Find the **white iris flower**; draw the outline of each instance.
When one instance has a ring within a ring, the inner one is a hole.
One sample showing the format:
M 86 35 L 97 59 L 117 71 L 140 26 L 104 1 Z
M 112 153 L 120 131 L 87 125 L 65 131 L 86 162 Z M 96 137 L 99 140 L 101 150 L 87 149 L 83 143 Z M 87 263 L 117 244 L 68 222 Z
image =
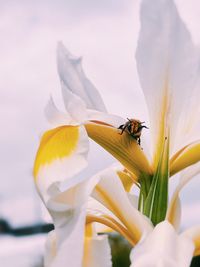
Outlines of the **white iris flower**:
M 179 194 L 183 187 L 200 172 L 200 107 L 199 103 L 200 91 L 200 62 L 199 51 L 192 42 L 190 34 L 180 18 L 173 0 L 143 0 L 141 6 L 141 27 L 136 55 L 139 76 L 141 85 L 148 107 L 150 120 L 151 146 L 149 146 L 150 160 L 135 138 L 127 128 L 123 131 L 117 127 L 125 124 L 126 120 L 114 115 L 108 114 L 100 95 L 84 74 L 81 64 L 81 58 L 73 57 L 60 42 L 58 46 L 58 67 L 66 113 L 59 112 L 51 98 L 45 110 L 48 119 L 56 127 L 44 133 L 35 159 L 34 172 L 35 182 L 39 193 L 52 218 L 55 228 L 48 236 L 45 259 L 45 265 L 51 267 L 112 267 L 111 254 L 106 233 L 112 231 L 117 232 L 129 241 L 133 248 L 130 256 L 131 260 L 131 267 L 189 267 L 193 255 L 200 255 L 200 226 L 191 228 L 184 232 L 179 233 L 180 217 L 180 205 Z M 89 137 L 115 157 L 123 167 L 111 167 L 91 177 L 77 175 L 87 166 L 87 156 L 89 148 Z M 179 173 L 180 181 L 171 199 L 168 204 L 168 183 L 172 176 Z M 131 194 L 131 190 L 135 185 L 140 189 L 138 204 L 135 197 Z M 104 235 L 98 235 L 99 231 Z

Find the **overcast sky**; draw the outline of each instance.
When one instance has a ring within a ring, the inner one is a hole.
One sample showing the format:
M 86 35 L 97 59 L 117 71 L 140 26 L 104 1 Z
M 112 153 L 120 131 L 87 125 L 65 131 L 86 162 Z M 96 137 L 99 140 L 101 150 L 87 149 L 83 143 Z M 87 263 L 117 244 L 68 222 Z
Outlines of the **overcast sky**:
M 20 195 L 27 196 L 34 194 L 31 172 L 33 161 L 38 144 L 40 134 L 49 127 L 44 118 L 43 109 L 51 93 L 58 106 L 62 108 L 60 88 L 56 67 L 56 42 L 62 40 L 66 46 L 74 55 L 83 56 L 83 65 L 86 73 L 99 90 L 110 112 L 118 114 L 124 117 L 136 117 L 147 120 L 147 113 L 143 97 L 138 80 L 134 56 L 139 28 L 139 19 L 138 15 L 139 1 L 135 0 L 94 0 L 24 1 L 6 1 L 0 1 L 0 32 L 1 36 L 0 47 L 0 122 L 1 126 L 0 141 L 0 151 L 1 177 L 0 198 L 13 198 Z M 193 38 L 196 44 L 200 44 L 200 34 L 199 30 L 200 18 L 200 5 L 198 0 L 179 0 L 177 3 L 182 16 L 192 33 Z M 190 213 L 190 221 L 200 222 L 200 216 L 196 216 L 200 201 L 197 188 L 200 188 L 200 180 L 196 178 L 184 191 L 184 203 L 188 203 L 186 207 L 185 218 Z M 98 168 L 103 168 L 111 163 L 112 159 L 108 157 Z M 105 158 L 105 154 L 99 152 L 98 156 Z M 92 166 L 91 173 L 95 171 L 96 167 Z M 190 207 L 193 203 L 193 213 Z

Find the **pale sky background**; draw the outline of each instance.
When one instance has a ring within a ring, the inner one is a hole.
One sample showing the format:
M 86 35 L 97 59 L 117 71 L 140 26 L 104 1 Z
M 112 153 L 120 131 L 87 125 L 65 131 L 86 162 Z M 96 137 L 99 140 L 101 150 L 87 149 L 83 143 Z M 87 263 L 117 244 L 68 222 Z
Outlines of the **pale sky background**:
M 83 56 L 83 64 L 85 72 L 99 90 L 109 111 L 125 117 L 133 117 L 148 121 L 147 111 L 138 80 L 134 56 L 139 28 L 139 0 L 68 0 L 48 1 L 42 0 L 28 1 L 24 0 L 12 1 L 0 0 L 0 34 L 1 38 L 0 45 L 0 122 L 1 127 L 0 138 L 0 167 L 1 171 L 0 202 L 0 214 L 6 214 L 14 219 L 14 224 L 22 224 L 26 222 L 31 222 L 35 215 L 32 210 L 38 214 L 38 203 L 35 199 L 35 191 L 32 180 L 31 170 L 40 135 L 44 130 L 50 127 L 45 120 L 43 111 L 51 93 L 58 106 L 62 108 L 60 86 L 56 68 L 56 42 L 62 40 L 65 45 L 74 55 Z M 199 194 L 200 180 L 198 176 L 185 189 L 182 195 L 184 205 L 183 226 L 200 223 L 200 198 Z M 200 4 L 199 0 L 176 0 L 182 16 L 191 32 L 195 43 L 200 45 Z M 88 175 L 109 165 L 113 160 L 100 150 L 94 157 L 101 158 L 101 166 L 92 165 Z M 94 163 L 94 160 L 90 159 L 90 164 Z

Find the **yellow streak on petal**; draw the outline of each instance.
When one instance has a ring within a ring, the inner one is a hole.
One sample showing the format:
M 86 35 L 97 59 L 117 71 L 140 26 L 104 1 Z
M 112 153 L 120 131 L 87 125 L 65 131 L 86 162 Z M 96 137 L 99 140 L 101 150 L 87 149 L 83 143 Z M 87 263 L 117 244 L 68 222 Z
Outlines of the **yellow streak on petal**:
M 127 173 L 124 171 L 117 171 L 117 173 L 123 185 L 126 192 L 129 192 L 131 189 L 133 185 L 133 184 L 137 184 L 137 180 L 138 180 L 136 176 L 132 175 L 130 175 L 127 171 Z
M 34 175 L 35 179 L 41 166 L 48 164 L 51 164 L 54 160 L 59 159 L 66 157 L 70 157 L 77 145 L 79 137 L 79 131 L 78 126 L 61 126 L 45 132 L 41 140 L 39 148 L 37 152 L 37 153 L 34 165 Z
M 136 244 L 132 237 L 125 227 L 116 221 L 116 220 L 109 216 L 103 216 L 87 215 L 86 220 L 86 225 L 88 224 L 92 224 L 90 223 L 95 222 L 103 224 L 108 227 L 113 229 L 115 231 L 122 235 L 133 247 Z
M 124 217 L 122 212 L 121 211 L 117 206 L 112 200 L 109 196 L 101 187 L 97 185 L 95 188 L 96 192 L 100 195 L 101 199 L 107 204 L 107 208 L 109 208 L 121 222 L 125 225 L 128 230 L 132 235 L 133 240 L 135 244 L 140 240 L 142 234 L 140 228 L 135 224 L 131 222 L 126 218 Z
M 90 256 L 89 258 L 90 254 L 90 248 L 89 244 L 88 239 L 92 239 L 93 235 L 95 234 L 94 232 L 92 223 L 86 223 L 85 228 L 84 245 L 83 261 L 82 266 L 85 267 L 83 266 L 88 266 L 89 264 Z
M 181 210 L 180 204 L 179 193 L 179 189 L 177 189 L 174 193 L 167 211 L 166 220 L 168 220 L 174 227 L 174 228 L 178 230 L 179 229 L 180 221 L 180 208 Z
M 92 139 L 100 145 L 118 160 L 126 168 L 135 175 L 138 176 L 141 172 L 151 174 L 152 170 L 146 157 L 141 148 L 137 143 L 135 139 L 125 132 L 121 135 L 121 131 L 115 128 L 110 126 L 92 123 L 86 123 L 85 127 L 90 138 Z
M 194 256 L 200 256 L 200 226 L 193 226 L 193 227 L 188 229 L 184 232 L 181 234 L 187 237 L 193 241 L 194 243 L 195 248 L 194 252 Z
M 158 126 L 159 124 L 158 133 L 156 135 L 154 153 L 154 157 L 153 162 L 154 170 L 156 169 L 159 162 L 160 156 L 162 152 L 165 141 L 165 137 L 169 138 L 168 133 L 168 119 L 169 105 L 168 88 L 168 84 L 166 81 L 165 85 L 165 89 L 163 91 L 163 95 L 162 104 L 160 105 L 161 109 L 157 112 L 160 114 L 159 120 L 157 122 Z
M 194 240 L 195 244 L 195 249 L 194 256 L 200 256 L 200 233 L 198 237 L 196 237 L 196 239 Z
M 170 163 L 170 174 L 171 176 L 180 171 L 191 165 L 192 165 L 200 161 L 200 142 L 198 141 L 197 141 L 186 146 L 180 150 L 171 158 Z
M 193 236 L 193 240 L 195 247 L 194 256 L 199 256 L 200 254 L 200 227 L 196 227 L 196 231 L 194 231 Z
M 87 223 L 85 227 L 85 237 L 87 237 L 91 238 L 93 235 L 93 227 L 91 223 Z

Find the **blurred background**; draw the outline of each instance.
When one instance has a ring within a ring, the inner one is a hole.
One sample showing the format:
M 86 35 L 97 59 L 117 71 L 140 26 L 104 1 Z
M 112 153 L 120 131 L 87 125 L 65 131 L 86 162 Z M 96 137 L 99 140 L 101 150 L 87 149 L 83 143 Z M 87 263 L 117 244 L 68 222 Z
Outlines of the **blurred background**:
M 62 40 L 66 47 L 76 56 L 83 56 L 83 66 L 87 75 L 97 87 L 102 96 L 109 111 L 124 117 L 135 117 L 148 122 L 147 111 L 139 83 L 134 56 L 139 28 L 139 0 L 40 0 L 0 0 L 0 32 L 1 36 L 0 49 L 0 123 L 1 127 L 0 136 L 0 167 L 1 171 L 0 198 L 0 266 L 30 267 L 41 266 L 46 234 L 51 228 L 49 218 L 37 195 L 33 182 L 32 169 L 34 158 L 42 132 L 51 127 L 46 123 L 43 110 L 51 94 L 59 108 L 63 109 L 59 80 L 56 67 L 56 47 L 57 41 Z M 189 226 L 200 223 L 200 199 L 199 195 L 200 177 L 196 177 L 184 190 L 181 196 L 183 205 L 182 224 L 183 229 Z M 190 30 L 195 44 L 200 45 L 200 33 L 199 29 L 200 19 L 200 2 L 196 0 L 177 0 L 176 2 L 181 15 Z M 115 161 L 92 143 L 92 151 L 96 150 L 95 158 L 90 156 L 90 167 L 87 174 L 91 175 Z M 101 158 L 100 165 L 93 164 L 97 158 Z

